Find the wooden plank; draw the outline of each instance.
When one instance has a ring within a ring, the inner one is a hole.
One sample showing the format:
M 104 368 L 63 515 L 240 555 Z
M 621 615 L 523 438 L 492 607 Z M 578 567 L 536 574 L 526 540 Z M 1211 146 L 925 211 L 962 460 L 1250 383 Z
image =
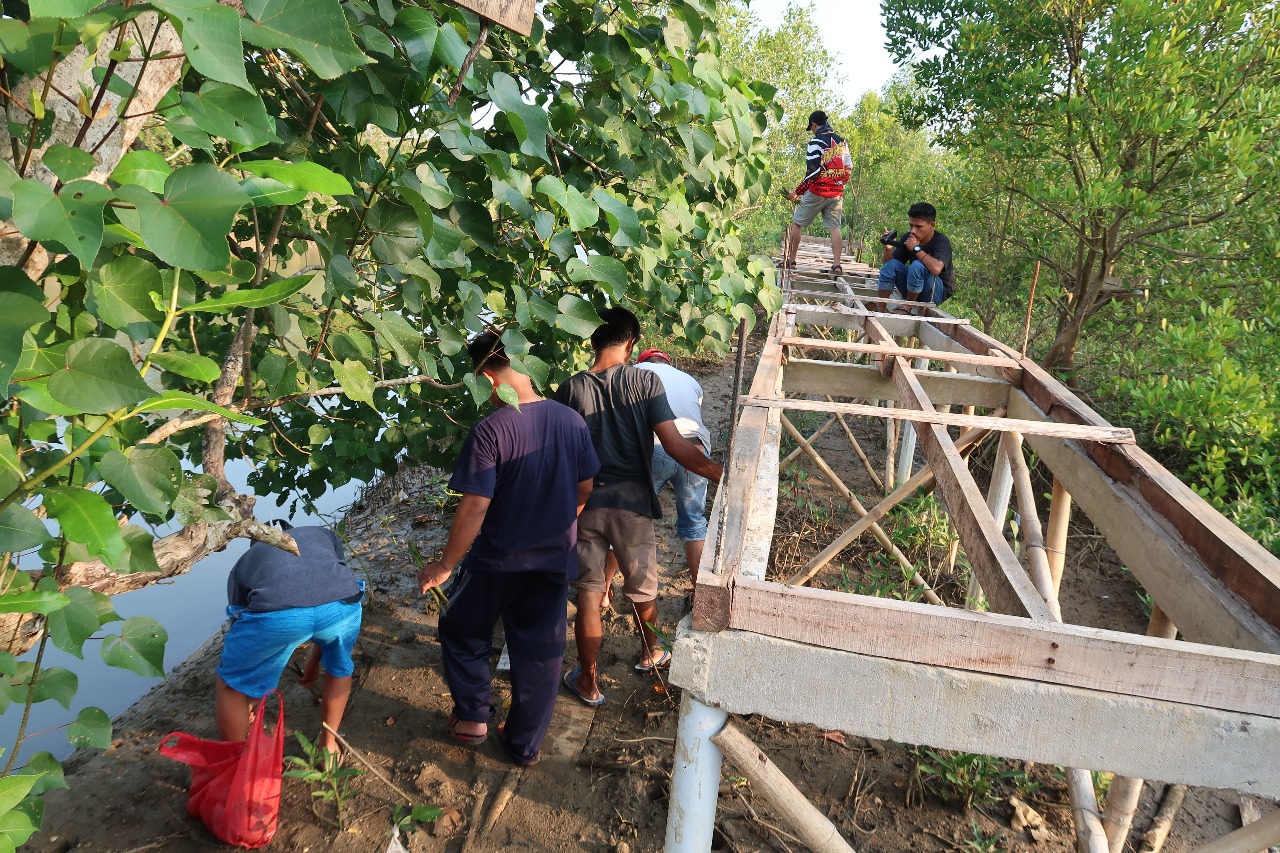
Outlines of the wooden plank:
M 1254 610 L 1247 601 L 1232 592 L 1200 553 L 1183 541 L 1177 530 L 1150 505 L 1139 491 L 1110 477 L 1080 444 L 1024 433 L 1025 440 L 1067 489 L 1080 509 L 1106 537 L 1118 557 L 1187 637 L 1199 642 L 1280 654 L 1280 630 L 1270 623 L 1265 612 Z M 1010 397 L 1010 413 L 1026 419 L 1049 417 L 1024 393 L 1015 390 Z M 1204 513 L 1218 513 L 1203 501 Z
M 836 362 L 789 358 L 783 369 L 782 393 L 789 395 L 825 395 L 898 401 L 898 391 L 892 380 L 884 376 L 874 367 Z M 1010 387 L 1006 381 L 958 373 L 931 372 L 916 374 L 927 394 L 936 404 L 975 406 L 993 410 L 1006 404 Z
M 752 396 L 743 398 L 744 404 L 764 407 L 849 414 L 867 416 L 885 417 L 917 423 L 1018 432 L 1060 438 L 1132 443 L 1134 439 L 1132 430 L 1112 426 L 1100 427 L 1055 423 L 1047 421 L 1022 420 L 911 409 L 889 409 L 860 404 L 790 399 L 776 399 Z
M 1050 624 L 1009 615 L 977 612 L 740 578 L 735 593 L 728 627 L 804 643 L 886 658 L 1193 705 L 1280 718 L 1280 656 L 1059 623 Z
M 905 319 L 922 319 L 918 317 L 909 317 L 889 312 L 882 312 L 871 310 L 865 307 L 858 307 L 850 308 L 839 305 L 831 306 L 808 306 L 807 310 L 818 316 L 822 315 L 852 317 L 871 317 L 881 321 L 889 320 L 893 321 Z M 934 323 L 949 327 L 957 325 L 969 326 L 970 320 L 948 315 L 944 317 L 924 318 L 930 323 Z M 881 302 L 877 297 L 867 297 L 865 301 L 874 302 Z M 937 307 L 929 303 L 924 303 L 925 306 Z M 816 323 L 822 325 L 820 320 Z
M 917 437 L 936 478 L 937 488 L 944 498 L 950 517 L 972 566 L 993 609 L 999 612 L 1030 616 L 1038 620 L 1053 620 L 1052 611 L 1040 596 L 1003 536 L 1001 526 L 992 515 L 977 485 L 944 427 L 935 423 L 926 423 L 917 429 Z M 932 406 L 905 359 L 894 357 L 893 377 L 904 399 L 905 411 L 917 410 L 933 415 Z M 988 421 L 1000 421 L 1004 418 L 987 418 Z
M 756 371 L 752 379 L 749 393 L 753 396 L 770 396 L 780 392 L 781 368 L 784 351 L 779 341 L 783 336 L 789 322 L 789 311 L 782 311 L 775 314 L 771 322 L 766 341 L 760 353 Z
M 831 328 L 863 330 L 866 317 L 845 313 L 823 310 L 824 306 L 797 305 L 791 306 L 795 311 L 797 325 L 808 325 Z M 889 336 L 918 336 L 917 332 L 924 319 L 911 316 L 890 314 L 874 318 L 879 321 Z
M 781 345 L 807 349 L 824 349 L 833 351 L 888 356 L 896 355 L 912 358 L 921 357 L 944 362 L 1008 367 L 1016 370 L 1020 369 L 1018 360 L 1002 356 L 985 356 L 967 352 L 956 353 L 883 344 L 857 343 L 788 336 L 781 339 Z
M 535 0 L 450 0 L 454 3 L 515 32 L 527 37 L 531 35 L 535 8 Z

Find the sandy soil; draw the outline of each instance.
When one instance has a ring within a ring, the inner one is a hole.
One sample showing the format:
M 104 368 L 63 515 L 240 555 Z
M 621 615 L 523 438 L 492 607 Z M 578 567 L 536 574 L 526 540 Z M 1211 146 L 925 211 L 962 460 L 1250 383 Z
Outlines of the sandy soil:
M 522 771 L 507 763 L 494 740 L 474 749 L 453 744 L 442 731 L 451 704 L 441 672 L 434 606 L 416 594 L 409 542 L 429 559 L 439 552 L 448 525 L 436 471 L 406 471 L 372 489 L 350 510 L 345 531 L 371 583 L 363 636 L 357 652 L 357 680 L 343 730 L 361 761 L 349 758 L 346 766 L 361 768 L 340 811 L 299 780 L 286 778 L 275 851 L 381 851 L 389 849 L 393 816 L 414 804 L 437 804 L 447 816 L 430 824 L 407 827 L 403 842 L 409 851 L 533 850 L 654 851 L 662 847 L 679 691 L 631 669 L 639 647 L 620 596 L 607 619 L 602 681 L 609 702 L 589 710 L 562 692 L 541 764 Z M 1001 761 L 989 803 L 972 808 L 943 801 L 922 787 L 912 749 L 752 716 L 742 721 L 760 747 L 831 817 L 858 851 L 1036 851 L 1067 853 L 1075 848 L 1061 769 Z M 212 670 L 221 645 L 217 636 L 116 722 L 116 741 L 108 752 L 77 754 L 67 763 L 69 790 L 50 793 L 44 831 L 23 848 L 32 851 L 203 851 L 222 847 L 184 811 L 188 770 L 154 752 L 161 737 L 176 729 L 212 738 Z M 1145 625 L 1134 583 L 1092 529 L 1073 529 L 1063 604 L 1068 621 L 1141 632 Z M 829 486 L 802 466 L 786 478 L 774 556 L 784 569 L 802 561 L 854 519 Z M 803 849 L 727 766 L 717 820 L 716 850 L 754 851 Z M 1164 849 L 1178 853 L 1239 826 L 1236 794 L 1192 790 Z M 686 612 L 690 585 L 673 531 L 669 493 L 666 519 L 659 524 L 664 581 L 658 619 L 669 630 Z M 875 542 L 866 538 L 814 581 L 829 588 L 892 587 L 868 560 Z M 702 378 L 708 396 L 706 416 L 722 457 L 732 362 L 684 365 Z M 830 463 L 865 500 L 876 493 L 842 432 L 833 429 L 816 442 Z M 320 723 L 313 697 L 285 676 L 286 726 L 314 736 Z M 963 578 L 946 568 L 946 547 L 919 551 L 934 585 L 951 601 L 963 593 Z M 1051 830 L 1043 842 L 1010 827 L 1010 797 L 1019 790 Z M 858 424 L 858 438 L 874 460 L 884 457 L 883 427 Z M 1133 837 L 1145 830 L 1164 785 L 1147 785 Z M 508 685 L 500 675 L 494 701 L 505 706 Z M 302 752 L 290 739 L 286 755 Z M 571 635 L 567 666 L 575 659 Z

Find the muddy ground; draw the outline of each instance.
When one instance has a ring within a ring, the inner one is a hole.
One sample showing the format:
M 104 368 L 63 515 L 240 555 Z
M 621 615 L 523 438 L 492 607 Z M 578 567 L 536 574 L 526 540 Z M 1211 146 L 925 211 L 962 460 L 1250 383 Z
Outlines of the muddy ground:
M 437 804 L 447 815 L 429 824 L 407 824 L 403 842 L 409 851 L 533 850 L 656 851 L 662 848 L 679 691 L 630 667 L 640 649 L 620 595 L 606 621 L 601 683 L 609 701 L 598 709 L 587 709 L 562 691 L 542 762 L 520 771 L 506 761 L 494 739 L 476 749 L 457 745 L 443 734 L 451 704 L 441 670 L 434 606 L 417 594 L 409 542 L 430 560 L 442 547 L 448 519 L 438 471 L 405 471 L 367 492 L 348 514 L 344 532 L 371 584 L 353 694 L 342 730 L 356 754 L 345 765 L 358 769 L 340 809 L 297 778 L 284 781 L 279 831 L 268 849 L 276 851 L 387 851 L 394 818 L 416 804 Z M 944 801 L 916 767 L 940 764 L 921 750 L 752 717 L 741 722 L 760 746 L 863 853 L 903 851 L 1071 851 L 1076 848 L 1061 769 L 1002 760 L 975 779 L 990 792 L 972 805 Z M 188 770 L 154 751 L 159 740 L 174 729 L 214 738 L 212 679 L 221 639 L 217 636 L 115 723 L 116 741 L 109 751 L 74 756 L 67 764 L 70 790 L 50 793 L 44 828 L 24 849 L 34 851 L 206 851 L 222 846 L 184 812 Z M 1082 520 L 1072 530 L 1062 604 L 1067 622 L 1138 632 L 1146 626 L 1137 587 L 1096 533 Z M 856 519 L 808 463 L 785 472 L 774 555 L 779 576 L 796 567 Z M 719 803 L 715 850 L 780 851 L 804 849 L 727 765 Z M 927 565 L 926 577 L 952 603 L 964 596 L 964 566 L 948 567 L 945 521 L 925 505 L 888 522 L 916 544 L 907 553 Z M 1179 853 L 1240 826 L 1235 793 L 1192 789 L 1164 849 Z M 814 580 L 822 587 L 900 595 L 906 587 L 866 537 Z M 669 491 L 659 531 L 664 580 L 658 621 L 670 631 L 687 612 L 688 579 L 675 531 Z M 722 460 L 733 365 L 731 361 L 682 364 L 702 379 L 707 398 L 705 413 Z M 842 431 L 833 428 L 814 445 L 870 507 L 877 492 Z M 314 736 L 320 723 L 312 696 L 285 675 L 286 727 Z M 1015 794 L 1042 815 L 1049 831 L 1044 841 L 1010 827 Z M 850 423 L 874 464 L 882 465 L 885 441 L 882 423 Z M 1146 829 L 1164 785 L 1147 784 L 1133 838 Z M 494 701 L 507 700 L 505 677 L 499 675 Z M 301 755 L 300 745 L 290 739 L 285 755 Z M 575 657 L 571 630 L 565 668 Z

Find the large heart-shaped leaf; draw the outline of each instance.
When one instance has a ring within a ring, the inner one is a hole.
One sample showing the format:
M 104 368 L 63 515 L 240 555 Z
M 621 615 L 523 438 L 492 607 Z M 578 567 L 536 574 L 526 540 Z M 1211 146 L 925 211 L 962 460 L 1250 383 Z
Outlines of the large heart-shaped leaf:
M 36 782 L 36 777 L 16 775 L 0 776 L 0 812 L 6 812 L 14 808 L 29 792 Z
M 100 184 L 84 180 L 73 181 L 65 185 L 56 193 L 41 181 L 28 178 L 13 185 L 13 223 L 24 235 L 35 241 L 54 241 L 76 257 L 85 269 L 89 269 L 102 243 L 104 225 L 103 214 L 106 204 L 111 198 L 111 191 Z
M 622 199 L 602 188 L 597 188 L 591 196 L 604 212 L 609 225 L 611 242 L 617 247 L 635 247 L 645 243 L 646 235 L 636 212 Z
M 32 699 L 34 704 L 52 699 L 68 709 L 78 687 L 78 677 L 68 669 L 61 667 L 44 667 L 37 672 L 33 662 L 23 661 L 18 664 L 17 671 L 10 681 L 7 691 L 9 697 L 12 701 L 25 702 L 34 676 L 36 681 Z M 4 779 L 14 778 L 10 776 Z
M 557 304 L 559 313 L 555 321 L 556 326 L 573 335 L 583 339 L 588 338 L 603 322 L 591 303 L 578 297 L 566 294 L 560 298 Z
M 41 490 L 49 516 L 57 521 L 62 532 L 69 540 L 83 544 L 91 555 L 101 555 L 108 566 L 114 567 L 123 560 L 126 550 L 126 544 L 122 536 L 112 508 L 101 495 L 86 489 L 71 487 L 55 487 Z
M 187 59 L 195 70 L 205 77 L 247 90 L 251 89 L 246 77 L 243 45 L 241 38 L 240 16 L 234 8 L 207 0 L 156 0 L 154 5 L 166 14 L 180 33 Z
M 123 452 L 111 450 L 99 462 L 99 469 L 106 481 L 127 498 L 135 508 L 153 515 L 164 515 L 179 491 L 181 479 L 179 459 L 167 448 L 151 445 L 126 447 Z
M 121 187 L 118 196 L 137 207 L 140 235 L 152 252 L 172 266 L 196 270 L 225 270 L 231 261 L 226 237 L 240 208 L 248 202 L 248 198 L 234 177 L 208 164 L 196 164 L 175 170 L 166 181 L 164 198 L 160 199 L 140 186 L 130 185 Z
M 111 175 L 111 179 L 119 184 L 136 184 L 152 192 L 159 194 L 163 193 L 166 179 L 174 170 L 160 153 L 152 151 L 142 150 L 125 153 Z
M 39 589 L 28 589 L 19 591 L 9 591 L 0 596 L 0 613 L 38 613 L 47 615 L 66 608 L 71 601 L 68 597 L 55 589 L 51 590 Z
M 90 309 L 101 319 L 114 328 L 124 332 L 138 342 L 155 336 L 164 314 L 156 308 L 153 295 L 163 292 L 159 269 L 143 258 L 126 254 L 102 266 L 91 274 L 89 282 L 91 299 Z
M 66 606 L 50 614 L 47 622 L 52 640 L 57 647 L 80 658 L 84 657 L 82 651 L 84 642 L 105 623 L 118 619 L 111 606 L 109 597 L 102 593 L 81 587 L 72 586 L 62 591 L 69 601 Z
M 63 182 L 74 181 L 87 175 L 96 167 L 97 163 L 93 155 L 87 151 L 61 144 L 53 144 L 43 154 L 43 162 Z
M 366 367 L 360 362 L 355 360 L 346 360 L 341 362 L 336 362 L 332 364 L 334 375 L 346 395 L 351 399 L 365 403 L 371 407 L 376 408 L 373 398 L 374 384 L 373 378 Z
M 77 749 L 86 748 L 108 749 L 111 745 L 112 729 L 110 717 L 100 708 L 89 706 L 82 709 L 74 722 L 67 727 L 67 738 L 70 744 Z
M 261 47 L 287 49 L 303 59 L 317 75 L 325 79 L 333 79 L 370 61 L 355 45 L 339 0 L 246 0 L 244 7 L 250 19 L 242 21 L 242 31 L 246 40 Z
M 218 363 L 208 357 L 182 352 L 163 352 L 152 355 L 152 363 L 171 373 L 208 384 L 214 383 L 221 374 L 221 368 Z
M 51 538 L 42 521 L 30 510 L 16 502 L 0 512 L 0 553 L 16 553 L 43 545 Z
M 413 6 L 405 6 L 396 11 L 395 24 L 391 31 L 399 40 L 413 69 L 424 78 L 430 77 L 433 70 L 432 63 L 433 53 L 439 27 L 435 16 L 431 11 Z
M 212 136 L 228 140 L 239 151 L 251 150 L 277 140 L 274 120 L 267 115 L 262 99 L 254 92 L 232 85 L 215 81 L 207 81 L 201 87 L 198 94 L 189 92 L 182 96 L 183 107 L 199 129 Z
M 168 636 L 163 626 L 151 617 L 135 616 L 125 622 L 119 635 L 110 635 L 104 638 L 101 650 L 102 659 L 109 665 L 130 670 L 142 676 L 160 677 L 164 675 L 163 663 L 164 649 Z
M 585 197 L 575 188 L 568 186 L 560 179 L 553 175 L 545 175 L 537 182 L 536 189 L 560 207 L 569 217 L 571 230 L 576 232 L 594 225 L 599 218 L 599 209 L 595 202 Z
M 492 76 L 489 87 L 489 94 L 493 103 L 504 112 L 520 144 L 520 152 L 550 163 L 547 151 L 547 135 L 549 131 L 549 122 L 547 114 L 541 107 L 525 102 L 522 97 L 519 83 L 508 74 L 497 72 Z
M 98 413 L 109 413 L 147 399 L 154 393 L 140 377 L 128 351 L 114 342 L 98 338 L 87 338 L 71 344 L 67 351 L 65 368 L 56 372 L 49 378 L 48 391 L 54 400 L 79 412 Z
M 586 261 L 576 258 L 571 259 L 565 267 L 572 281 L 596 281 L 605 285 L 610 296 L 617 303 L 625 298 L 628 281 L 628 275 L 625 265 L 618 259 L 602 255 L 589 255 Z

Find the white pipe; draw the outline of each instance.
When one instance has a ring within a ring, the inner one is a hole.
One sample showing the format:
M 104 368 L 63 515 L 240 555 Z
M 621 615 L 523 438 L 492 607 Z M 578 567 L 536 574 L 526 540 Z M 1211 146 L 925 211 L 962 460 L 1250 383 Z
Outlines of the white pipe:
M 728 718 L 727 712 L 706 705 L 692 698 L 688 691 L 684 691 L 681 698 L 680 713 L 677 731 L 666 832 L 665 853 L 704 853 L 711 850 L 723 755 L 709 739 L 724 728 Z

